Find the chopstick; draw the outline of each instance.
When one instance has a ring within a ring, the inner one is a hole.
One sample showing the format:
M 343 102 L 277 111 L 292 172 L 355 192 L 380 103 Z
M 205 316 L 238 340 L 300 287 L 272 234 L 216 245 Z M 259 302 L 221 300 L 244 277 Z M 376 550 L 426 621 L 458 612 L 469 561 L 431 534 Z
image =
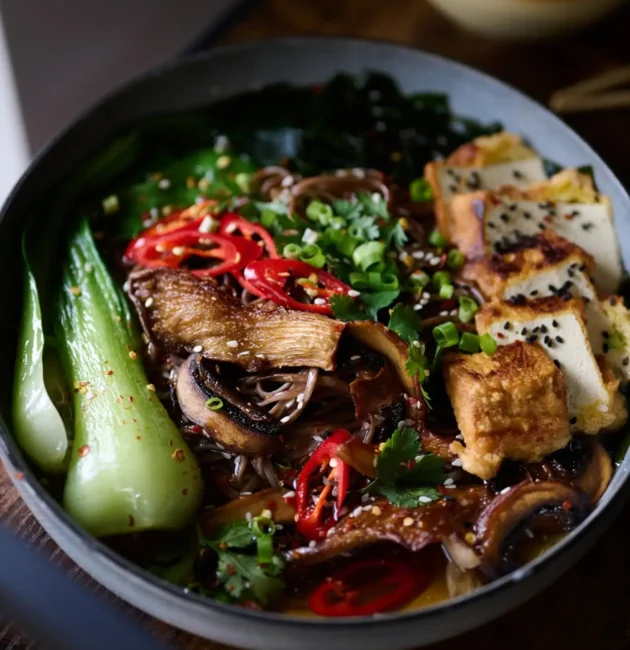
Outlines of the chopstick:
M 568 113 L 630 107 L 630 91 L 620 90 L 610 90 L 610 92 L 601 92 L 630 81 L 630 65 L 625 65 L 605 72 L 567 87 L 552 94 L 549 104 L 552 109 L 559 113 Z

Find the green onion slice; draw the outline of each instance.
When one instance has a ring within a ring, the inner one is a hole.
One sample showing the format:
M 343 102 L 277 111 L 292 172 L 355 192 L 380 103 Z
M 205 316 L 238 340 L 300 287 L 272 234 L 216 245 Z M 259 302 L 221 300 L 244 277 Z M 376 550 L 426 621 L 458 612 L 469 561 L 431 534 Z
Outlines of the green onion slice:
M 479 336 L 475 334 L 467 332 L 464 332 L 461 337 L 459 344 L 459 349 L 464 352 L 472 354 L 479 352 L 480 348 L 480 343 Z
M 472 299 L 468 297 L 464 296 L 460 296 L 459 301 L 459 308 L 458 315 L 459 319 L 462 323 L 466 323 L 470 322 L 473 318 L 478 308 L 477 303 Z
M 491 356 L 496 352 L 498 346 L 496 341 L 488 332 L 479 338 L 479 343 L 482 351 L 487 354 Z
M 433 330 L 433 336 L 438 345 L 442 348 L 448 348 L 457 345 L 459 341 L 459 332 L 456 326 L 452 321 L 448 321 L 437 326 Z
M 215 396 L 211 398 L 206 401 L 206 407 L 210 410 L 214 411 L 219 410 L 224 406 L 223 402 L 220 398 Z

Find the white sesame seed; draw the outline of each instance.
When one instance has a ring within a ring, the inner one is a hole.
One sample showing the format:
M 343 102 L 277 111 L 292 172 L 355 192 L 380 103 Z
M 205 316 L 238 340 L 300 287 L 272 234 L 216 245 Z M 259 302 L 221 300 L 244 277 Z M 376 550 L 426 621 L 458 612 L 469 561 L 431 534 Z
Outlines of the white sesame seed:
M 172 253 L 177 256 L 182 256 L 185 252 L 185 248 L 181 246 L 176 246 L 172 248 Z
M 250 354 L 251 352 L 247 350 L 242 352 L 241 352 L 237 354 L 237 357 L 246 356 Z
M 290 416 L 284 416 L 286 417 L 281 418 L 280 422 L 284 424 L 286 423 L 290 420 Z
M 156 218 L 160 215 L 159 214 L 158 208 L 154 207 L 149 210 L 149 212 L 150 216 L 155 219 Z
M 367 492 L 361 496 L 361 500 L 364 504 L 365 503 L 369 500 L 370 496 Z
M 317 435 L 313 435 L 312 438 L 313 441 L 319 442 L 323 442 L 323 438 L 321 436 Z
M 161 179 L 158 183 L 158 187 L 161 189 L 166 189 L 170 188 L 171 184 L 171 180 L 164 178 L 166 179 Z
M 511 489 L 511 487 L 509 486 L 500 491 L 500 494 L 504 494 L 508 493 Z
M 413 346 L 418 348 L 422 347 L 421 343 L 417 340 L 414 340 L 412 343 Z
M 454 437 L 458 440 L 463 440 L 464 438 L 465 437 L 461 434 L 458 434 Z
M 314 540 L 310 540 L 312 541 L 309 541 L 309 546 L 310 548 L 314 548 L 317 544 L 318 543 Z
M 304 393 L 299 393 L 296 398 L 298 402 L 304 401 L 305 395 Z
M 218 135 L 215 141 L 214 148 L 216 152 L 221 153 L 225 152 L 230 146 L 230 143 L 228 139 L 225 135 Z
M 354 355 L 352 356 L 351 356 L 350 360 L 354 361 L 362 359 L 360 355 Z
M 405 426 L 410 427 L 412 427 L 415 423 L 416 422 L 412 419 L 405 419 L 404 422 Z
M 420 304 L 422 307 L 427 305 L 429 303 L 429 299 L 425 298 L 424 298 L 420 300 Z
M 364 170 L 360 168 L 353 168 L 352 170 L 352 174 L 356 177 L 361 179 L 365 177 L 365 175 L 366 175 Z
M 302 242 L 306 244 L 310 244 L 311 245 L 316 243 L 320 235 L 315 231 L 307 227 L 302 237 Z
M 447 489 L 455 489 L 457 487 L 456 484 L 450 484 L 443 486 Z
M 363 509 L 362 506 L 358 506 L 352 511 L 351 516 L 354 517 L 355 517 L 361 513 Z
M 146 308 L 150 308 L 152 305 L 154 301 L 155 300 L 151 297 L 149 297 L 145 302 L 144 304 Z
M 286 403 L 285 408 L 289 408 L 294 404 L 295 400 L 290 400 L 290 401 Z
M 329 461 L 329 464 L 331 468 L 335 468 L 337 465 L 338 464 L 337 459 L 333 458 Z
M 456 316 L 458 313 L 458 311 L 456 310 L 451 310 L 449 313 L 450 316 Z
M 375 505 L 371 507 L 371 513 L 376 516 L 380 516 L 382 513 L 382 511 L 380 507 Z
M 351 297 L 358 297 L 360 294 L 360 292 L 353 289 L 352 289 L 348 291 L 348 295 Z
M 237 348 L 239 345 L 238 341 L 234 340 L 231 340 L 226 343 L 227 346 L 233 348 Z
M 428 369 L 426 369 L 424 374 L 425 374 L 426 377 L 429 377 L 431 373 L 432 372 Z
M 285 493 L 284 496 L 285 499 L 294 497 L 295 496 L 295 492 L 293 491 L 289 491 Z
M 445 486 L 452 485 L 454 482 L 452 478 L 447 478 L 444 482 L 444 484 Z
M 597 409 L 601 412 L 606 412 L 609 410 L 608 406 L 604 404 L 600 404 Z
M 408 527 L 413 525 L 414 521 L 415 520 L 411 517 L 405 517 L 403 521 L 403 526 Z
M 448 316 L 449 312 L 447 311 L 440 311 L 439 314 L 441 316 Z
M 260 353 L 257 353 L 255 356 L 256 358 L 265 359 L 265 358 L 264 354 Z
M 425 304 L 419 303 L 418 303 L 414 305 L 413 308 L 415 311 L 419 311 L 423 309 L 424 305 Z
M 202 352 L 203 348 L 203 346 L 202 345 L 198 345 L 193 348 L 193 352 L 198 353 Z
M 245 517 L 245 519 L 249 522 L 251 522 L 253 517 L 252 513 L 250 512 L 246 512 Z
M 429 298 L 430 300 L 430 293 L 428 292 L 423 292 L 421 297 L 428 300 Z
M 374 419 L 380 422 L 381 422 L 385 421 L 386 417 L 378 414 L 373 415 Z
M 533 539 L 534 537 L 534 536 L 533 532 L 529 529 L 525 529 L 525 534 L 526 534 L 528 538 Z
M 457 458 L 450 462 L 453 467 L 462 467 L 463 464 L 461 459 Z
M 439 264 L 440 263 L 440 259 L 438 258 L 434 258 L 428 263 L 432 266 L 435 266 Z
M 129 290 L 129 282 L 127 279 L 123 285 L 123 290 L 126 292 L 130 291 Z
M 398 422 L 397 428 L 400 429 L 404 427 L 405 427 L 406 421 L 407 420 L 402 420 Z
M 315 298 L 313 302 L 317 305 L 324 305 L 328 302 L 325 299 L 321 298 Z
M 420 496 L 418 500 L 422 503 L 429 503 L 433 500 L 429 497 L 425 496 Z
M 214 232 L 218 229 L 219 225 L 219 221 L 211 216 L 207 214 L 204 218 L 198 228 L 199 232 L 206 234 Z
M 412 258 L 419 260 L 423 259 L 425 256 L 425 252 L 423 251 L 415 251 L 411 253 Z
M 371 505 L 366 505 L 362 507 L 363 512 L 364 511 L 367 512 L 373 509 Z
M 281 182 L 281 186 L 285 188 L 289 187 L 293 184 L 294 180 L 294 179 L 292 175 L 288 175 L 283 178 Z

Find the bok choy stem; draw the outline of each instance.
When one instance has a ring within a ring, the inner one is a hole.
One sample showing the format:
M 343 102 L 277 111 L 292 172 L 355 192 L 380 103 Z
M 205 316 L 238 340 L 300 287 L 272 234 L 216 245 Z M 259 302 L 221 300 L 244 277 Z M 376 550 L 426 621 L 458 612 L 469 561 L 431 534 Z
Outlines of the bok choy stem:
M 140 357 L 138 336 L 126 299 L 116 287 L 96 249 L 87 221 L 83 219 L 71 236 L 57 304 L 55 328 L 66 369 L 74 388 L 75 435 L 64 493 L 64 505 L 72 518 L 97 537 L 153 529 L 176 529 L 185 526 L 195 514 L 200 504 L 202 482 L 196 460 L 148 382 Z

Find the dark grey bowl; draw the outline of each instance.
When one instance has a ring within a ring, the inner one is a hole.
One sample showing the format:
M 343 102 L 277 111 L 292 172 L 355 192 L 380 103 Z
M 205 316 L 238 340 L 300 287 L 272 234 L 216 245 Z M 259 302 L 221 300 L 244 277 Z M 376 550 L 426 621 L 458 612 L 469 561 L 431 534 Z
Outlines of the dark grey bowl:
M 0 217 L 0 335 L 5 343 L 0 350 L 0 379 L 5 407 L 9 399 L 20 307 L 20 283 L 14 270 L 18 267 L 19 236 L 33 200 L 49 190 L 83 158 L 104 144 L 114 133 L 141 118 L 170 111 L 200 107 L 224 97 L 268 83 L 282 81 L 300 83 L 321 82 L 341 70 L 356 73 L 368 69 L 381 70 L 395 77 L 405 91 L 434 90 L 449 93 L 455 111 L 487 122 L 499 118 L 508 129 L 524 134 L 545 157 L 566 165 L 592 165 L 601 190 L 612 197 L 624 261 L 630 259 L 630 198 L 608 167 L 586 143 L 551 113 L 510 87 L 469 68 L 423 52 L 386 44 L 337 39 L 287 39 L 222 48 L 159 68 L 104 99 L 55 140 L 34 161 L 9 198 Z M 275 648 L 279 650 L 314 649 L 344 650 L 355 643 L 365 650 L 397 650 L 427 644 L 468 631 L 510 610 L 547 586 L 571 565 L 594 543 L 615 517 L 629 492 L 629 458 L 624 462 L 595 512 L 576 530 L 550 552 L 524 568 L 467 596 L 414 613 L 394 614 L 355 620 L 315 620 L 248 611 L 188 594 L 141 571 L 78 528 L 36 480 L 12 438 L 10 422 L 0 420 L 0 454 L 12 477 L 23 473 L 21 480 L 14 480 L 19 493 L 52 538 L 80 566 L 102 584 L 138 608 L 177 627 L 211 639 L 253 649 Z

